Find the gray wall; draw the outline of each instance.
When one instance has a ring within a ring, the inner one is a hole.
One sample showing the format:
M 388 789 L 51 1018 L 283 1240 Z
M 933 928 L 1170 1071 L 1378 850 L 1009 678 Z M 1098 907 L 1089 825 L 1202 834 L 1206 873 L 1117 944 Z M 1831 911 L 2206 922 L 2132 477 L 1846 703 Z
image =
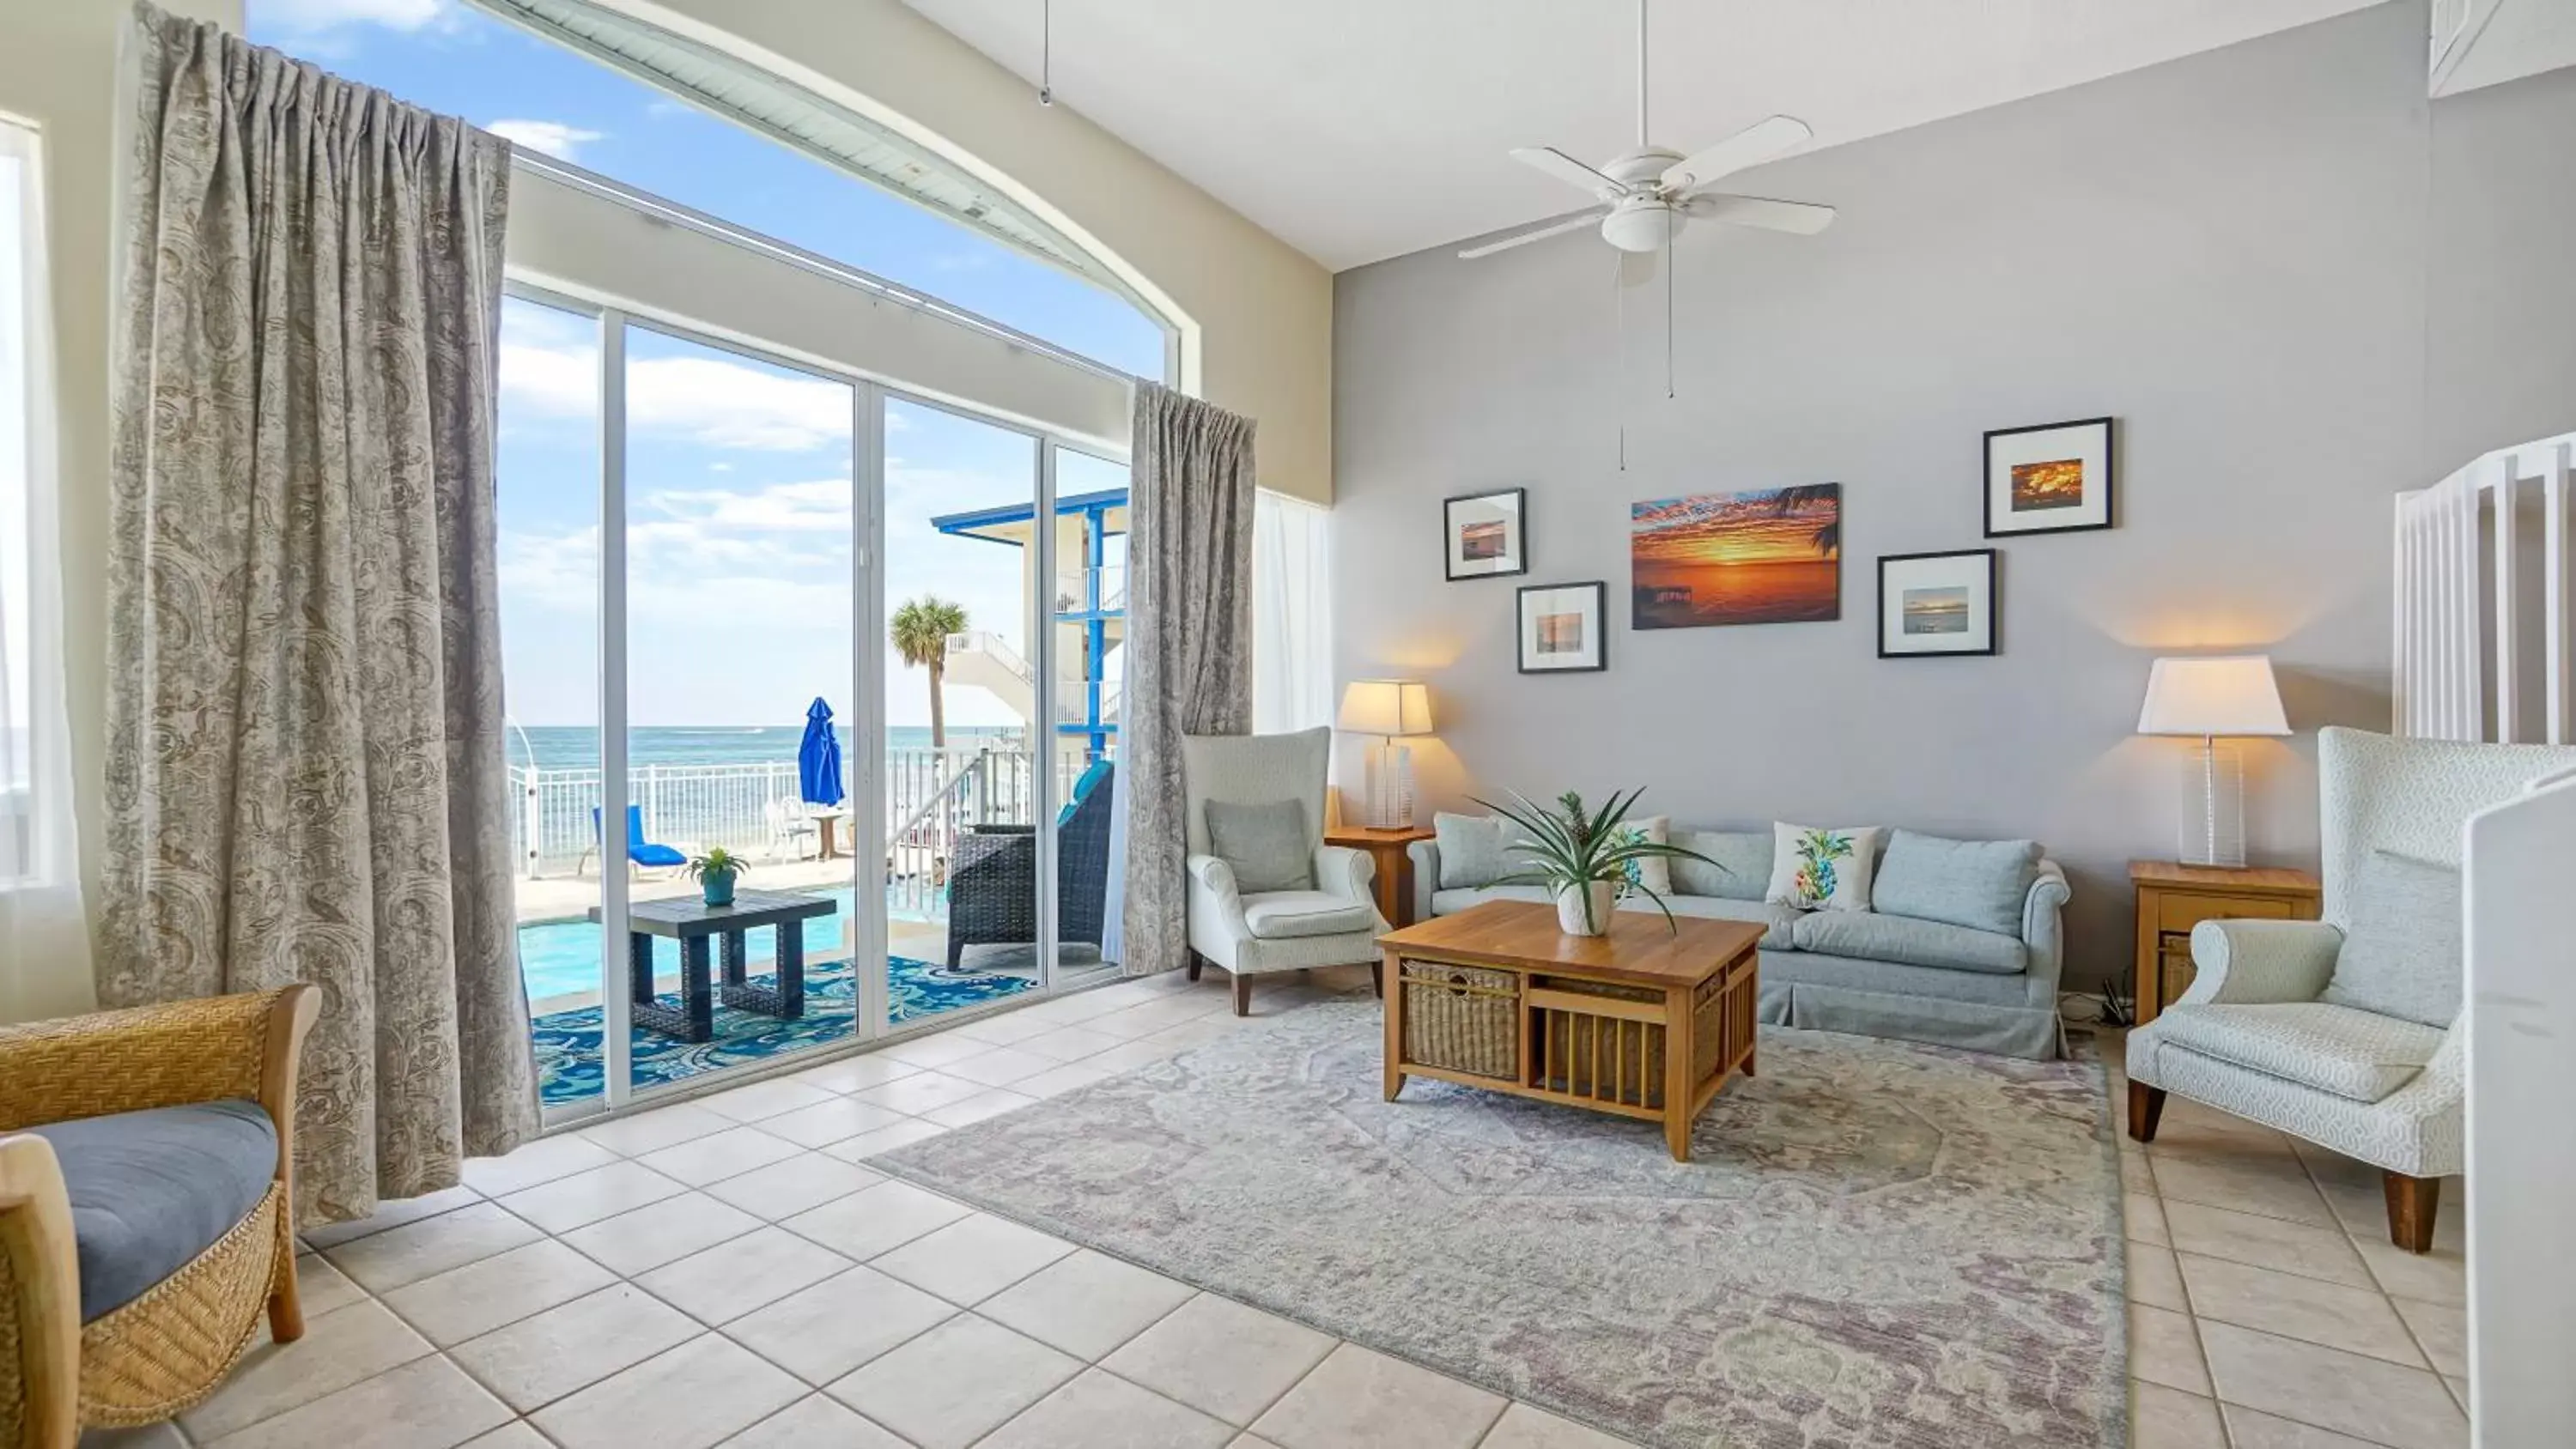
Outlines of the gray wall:
M 2249 745 L 2248 841 L 2258 862 L 2314 863 L 2313 729 L 2387 722 L 2389 494 L 2428 481 L 2427 335 L 2444 338 L 2445 397 L 2482 394 L 2500 368 L 2493 320 L 2426 317 L 2434 131 L 2424 96 L 2423 6 L 2403 2 L 2113 79 L 1782 163 L 1743 177 L 1745 191 L 1834 202 L 1842 216 L 1818 239 L 1705 228 L 1677 248 L 1676 399 L 1662 395 L 1661 287 L 1631 293 L 1623 359 L 1606 247 L 1581 233 L 1470 264 L 1444 247 L 1340 275 L 1336 319 L 1336 666 L 1342 678 L 1413 673 L 1433 682 L 1439 740 L 1415 753 L 1426 798 L 1449 802 L 1470 789 L 1649 786 L 1648 806 L 1690 823 L 1901 824 L 1942 833 L 2040 838 L 2075 878 L 2073 980 L 2125 971 L 2131 949 L 2126 859 L 2174 853 L 2181 743 L 2131 735 L 2150 659 L 2160 652 L 2260 650 L 2274 655 L 2298 739 Z M 1845 485 L 1841 622 L 1633 633 L 1625 625 L 1627 503 L 1637 498 L 1829 481 Z M 2000 658 L 1881 661 L 1873 657 L 1876 555 L 1979 546 L 1981 432 L 2105 413 L 2120 418 L 2118 529 L 2003 541 Z M 1607 674 L 1525 678 L 1513 672 L 1514 585 L 1607 579 L 1615 613 Z M 1530 488 L 1532 574 L 1522 579 L 1443 583 L 1438 532 L 1442 496 L 1511 484 Z M 2481 96 L 2455 147 L 2483 152 L 2497 128 L 2517 141 L 2500 171 L 2564 164 L 2508 87 Z M 2444 434 L 2450 453 L 2576 425 L 2539 404 Z M 2543 267 L 2553 237 L 2480 235 L 2478 256 Z M 2576 367 L 2524 391 L 2576 399 Z

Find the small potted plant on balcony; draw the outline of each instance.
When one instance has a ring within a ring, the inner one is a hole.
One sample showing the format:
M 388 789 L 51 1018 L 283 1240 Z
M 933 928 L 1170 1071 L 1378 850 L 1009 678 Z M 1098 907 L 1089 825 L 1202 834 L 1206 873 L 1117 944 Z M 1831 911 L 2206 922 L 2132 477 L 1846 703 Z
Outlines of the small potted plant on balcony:
M 1688 859 L 1725 871 L 1724 865 L 1688 848 L 1647 840 L 1642 829 L 1625 825 L 1626 817 L 1642 793 L 1642 788 L 1622 796 L 1617 791 L 1596 812 L 1587 810 L 1578 792 L 1561 794 L 1554 809 L 1537 805 L 1514 793 L 1515 807 L 1476 801 L 1519 828 L 1525 836 L 1506 848 L 1530 858 L 1529 868 L 1504 878 L 1503 883 L 1540 885 L 1548 890 L 1556 906 L 1561 931 L 1571 935 L 1596 936 L 1608 934 L 1617 898 L 1633 892 L 1651 898 L 1675 931 L 1679 929 L 1661 895 L 1642 881 L 1634 865 L 1648 859 Z
M 733 904 L 736 879 L 747 867 L 747 863 L 739 856 L 721 847 L 712 847 L 704 853 L 691 858 L 686 867 L 688 874 L 702 882 L 704 904 L 710 907 L 725 907 Z

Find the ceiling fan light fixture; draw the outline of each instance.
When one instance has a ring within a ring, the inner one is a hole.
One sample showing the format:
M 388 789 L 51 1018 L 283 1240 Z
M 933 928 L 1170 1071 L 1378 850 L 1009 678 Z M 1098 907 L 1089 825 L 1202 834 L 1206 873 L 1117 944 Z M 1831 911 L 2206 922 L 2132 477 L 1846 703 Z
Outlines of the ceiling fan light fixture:
M 1600 232 L 1606 241 L 1623 252 L 1642 254 L 1660 252 L 1681 229 L 1685 218 L 1671 206 L 1659 200 L 1641 199 L 1622 204 L 1603 220 Z

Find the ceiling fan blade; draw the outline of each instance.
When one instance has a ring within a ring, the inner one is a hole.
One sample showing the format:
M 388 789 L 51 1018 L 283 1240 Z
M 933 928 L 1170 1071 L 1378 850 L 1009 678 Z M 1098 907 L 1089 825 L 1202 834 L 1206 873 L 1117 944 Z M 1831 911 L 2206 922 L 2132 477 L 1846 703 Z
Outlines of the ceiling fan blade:
M 1513 159 L 1606 200 L 1624 194 L 1626 188 L 1616 180 L 1554 148 L 1517 148 L 1510 152 Z
M 1601 207 L 1558 217 L 1504 237 L 1461 250 L 1458 254 L 1461 259 L 1476 259 L 1556 235 L 1597 224 L 1605 212 Z
M 1729 174 L 1767 160 L 1812 138 L 1812 131 L 1805 123 L 1790 117 L 1776 115 L 1756 123 L 1664 170 L 1659 182 L 1666 192 L 1681 192 L 1716 181 Z
M 1833 221 L 1837 213 L 1832 206 L 1735 195 L 1705 194 L 1691 198 L 1684 208 L 1690 216 L 1731 224 L 1804 235 L 1820 233 Z

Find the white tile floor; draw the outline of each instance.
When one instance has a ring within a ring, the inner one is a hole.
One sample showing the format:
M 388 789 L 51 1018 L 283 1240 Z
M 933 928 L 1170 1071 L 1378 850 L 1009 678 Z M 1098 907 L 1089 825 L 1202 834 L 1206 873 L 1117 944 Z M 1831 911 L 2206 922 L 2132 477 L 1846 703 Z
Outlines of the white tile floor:
M 84 1446 L 339 1446 L 385 1449 L 694 1449 L 840 1445 L 965 1449 L 1206 1446 L 1210 1449 L 1608 1449 L 1620 1440 L 981 1212 L 870 1170 L 870 1155 L 1173 1053 L 1238 1028 L 1214 974 L 1195 988 L 1174 977 L 1122 983 L 546 1141 L 470 1166 L 466 1186 L 315 1233 L 301 1265 L 307 1337 L 255 1349 L 223 1390 L 176 1425 L 85 1438 Z M 2174 1099 L 2152 1149 L 2126 1149 L 2135 1449 L 2437 1449 L 2466 1443 L 2457 1183 L 2446 1201 L 2440 1251 L 2417 1260 L 2385 1243 L 2376 1180 L 2359 1168 Z M 1364 971 L 1256 991 L 1254 1021 L 1367 985 Z

